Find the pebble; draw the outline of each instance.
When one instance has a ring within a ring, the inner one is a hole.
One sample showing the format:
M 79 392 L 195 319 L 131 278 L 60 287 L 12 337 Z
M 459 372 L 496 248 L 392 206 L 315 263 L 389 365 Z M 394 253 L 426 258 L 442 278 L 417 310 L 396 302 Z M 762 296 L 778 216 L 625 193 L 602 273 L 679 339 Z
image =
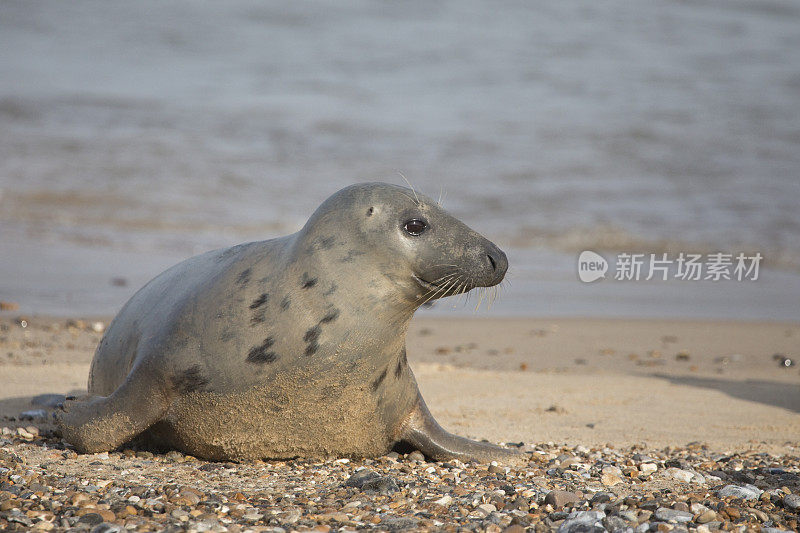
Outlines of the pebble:
M 425 457 L 420 451 L 416 450 L 408 454 L 407 459 L 410 461 L 425 462 Z
M 497 510 L 497 508 L 492 504 L 482 504 L 477 507 L 476 511 L 479 511 L 484 517 L 489 515 Z
M 374 471 L 365 468 L 358 471 L 351 475 L 345 483 L 345 486 L 354 487 L 360 489 L 368 481 L 375 479 L 380 478 L 380 475 Z
M 733 484 L 725 486 L 718 491 L 717 492 L 717 496 L 721 498 L 736 498 L 744 500 L 754 500 L 758 499 L 763 491 L 754 486 L 748 484 L 743 486 L 731 485 Z
M 717 513 L 712 510 L 706 510 L 694 516 L 694 521 L 700 524 L 705 524 L 717 520 Z
M 671 467 L 666 469 L 665 474 L 672 478 L 685 483 L 691 482 L 695 477 L 695 473 L 679 468 Z
M 544 504 L 549 504 L 558 509 L 569 503 L 573 503 L 578 501 L 578 495 L 572 492 L 560 490 L 553 490 L 547 494 L 544 500 Z
M 557 533 L 573 533 L 600 532 L 605 531 L 603 524 L 603 520 L 606 516 L 604 512 L 598 511 L 576 511 L 569 514 L 563 523 L 559 527 Z
M 692 513 L 663 507 L 660 507 L 655 511 L 653 515 L 655 519 L 666 522 L 673 522 L 683 523 L 690 522 L 693 518 Z
M 622 478 L 617 475 L 611 474 L 605 473 L 607 474 L 602 474 L 600 480 L 603 485 L 608 486 L 613 486 L 623 482 Z
M 361 486 L 361 490 L 366 493 L 373 492 L 386 495 L 396 492 L 400 490 L 395 479 L 389 476 L 379 477 L 367 481 Z
M 785 507 L 794 511 L 800 509 L 800 495 L 796 494 L 787 494 L 783 499 L 783 503 Z
M 642 474 L 647 475 L 653 474 L 658 471 L 658 467 L 655 463 L 651 462 L 641 463 L 639 466 L 639 470 Z
M 453 499 L 450 495 L 446 495 L 439 499 L 434 502 L 436 504 L 444 507 L 448 507 L 452 504 L 454 500 Z

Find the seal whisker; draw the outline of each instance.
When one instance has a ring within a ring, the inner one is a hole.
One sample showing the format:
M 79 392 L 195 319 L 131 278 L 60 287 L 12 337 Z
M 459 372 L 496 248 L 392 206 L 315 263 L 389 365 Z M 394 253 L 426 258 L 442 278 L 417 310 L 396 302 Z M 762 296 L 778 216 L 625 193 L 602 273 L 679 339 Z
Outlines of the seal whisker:
M 478 292 L 479 298 L 478 296 L 478 301 L 475 307 L 474 312 L 477 313 L 483 300 L 485 292 L 483 287 L 481 287 Z
M 424 305 L 433 298 L 438 295 L 444 295 L 458 282 L 459 278 L 454 278 L 445 284 L 437 290 L 432 292 L 420 305 L 420 306 Z
M 421 203 L 414 187 L 406 177 L 400 170 L 395 171 L 400 175 L 409 187 L 414 195 L 417 205 L 421 205 Z
M 424 282 L 437 288 L 441 288 L 442 286 L 441 284 L 446 281 L 450 281 L 454 277 L 460 274 L 457 272 L 452 272 L 445 275 L 432 282 Z M 439 292 L 435 289 L 427 289 L 427 292 L 421 296 L 416 299 L 420 300 L 427 297 L 431 292 Z

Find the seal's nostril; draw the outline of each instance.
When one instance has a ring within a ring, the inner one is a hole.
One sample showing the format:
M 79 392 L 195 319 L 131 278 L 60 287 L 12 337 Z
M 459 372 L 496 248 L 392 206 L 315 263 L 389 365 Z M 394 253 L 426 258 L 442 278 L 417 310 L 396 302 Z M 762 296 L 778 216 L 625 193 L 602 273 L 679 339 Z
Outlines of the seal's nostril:
M 496 260 L 490 255 L 492 254 L 487 254 L 487 256 L 494 272 L 495 271 L 497 270 L 497 265 Z

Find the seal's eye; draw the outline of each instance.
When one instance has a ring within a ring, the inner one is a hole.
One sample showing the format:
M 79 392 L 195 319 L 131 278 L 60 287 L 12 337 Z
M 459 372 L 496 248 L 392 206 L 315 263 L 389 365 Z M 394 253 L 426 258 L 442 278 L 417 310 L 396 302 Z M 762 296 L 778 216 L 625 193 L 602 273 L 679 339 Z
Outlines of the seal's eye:
M 428 226 L 426 221 L 419 219 L 413 219 L 406 222 L 404 226 L 405 231 L 411 235 L 418 236 L 425 231 Z

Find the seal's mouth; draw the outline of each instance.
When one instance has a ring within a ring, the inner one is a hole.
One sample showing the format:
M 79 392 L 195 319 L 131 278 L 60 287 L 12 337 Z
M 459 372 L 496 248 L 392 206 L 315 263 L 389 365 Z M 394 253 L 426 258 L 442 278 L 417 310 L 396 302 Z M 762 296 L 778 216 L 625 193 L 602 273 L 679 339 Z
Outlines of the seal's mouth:
M 442 288 L 434 283 L 428 282 L 421 278 L 417 276 L 412 274 L 412 276 L 417 283 L 423 288 L 428 291 L 436 291 Z

